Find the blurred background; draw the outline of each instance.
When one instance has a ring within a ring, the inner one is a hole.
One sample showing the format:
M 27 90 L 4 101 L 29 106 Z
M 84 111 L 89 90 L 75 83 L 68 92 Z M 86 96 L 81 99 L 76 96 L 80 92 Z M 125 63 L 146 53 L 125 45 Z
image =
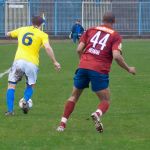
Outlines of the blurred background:
M 102 17 L 105 12 L 110 11 L 114 12 L 116 16 L 116 23 L 114 27 L 120 32 L 122 36 L 129 37 L 150 37 L 150 0 L 0 0 L 0 15 L 1 13 L 0 22 L 0 37 L 3 38 L 6 32 L 15 28 L 21 27 L 22 26 L 31 25 L 31 20 L 33 16 L 38 15 L 45 16 L 46 22 L 44 29 L 50 36 L 57 37 L 68 37 L 72 26 L 78 18 L 81 22 L 82 26 L 86 29 L 92 26 L 96 26 L 102 23 Z

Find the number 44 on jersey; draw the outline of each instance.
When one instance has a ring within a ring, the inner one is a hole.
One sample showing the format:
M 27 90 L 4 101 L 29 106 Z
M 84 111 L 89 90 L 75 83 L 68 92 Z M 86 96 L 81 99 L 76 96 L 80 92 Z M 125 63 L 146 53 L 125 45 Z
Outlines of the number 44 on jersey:
M 93 47 L 89 49 L 89 52 L 93 54 L 98 55 L 100 54 L 100 51 L 101 49 L 102 51 L 105 47 L 108 40 L 110 36 L 110 34 L 106 34 L 104 37 L 100 38 L 101 34 L 101 31 L 99 31 L 91 38 L 90 42 L 94 45 L 91 46 Z M 100 50 L 99 50 L 96 49 L 97 44 L 101 46 Z

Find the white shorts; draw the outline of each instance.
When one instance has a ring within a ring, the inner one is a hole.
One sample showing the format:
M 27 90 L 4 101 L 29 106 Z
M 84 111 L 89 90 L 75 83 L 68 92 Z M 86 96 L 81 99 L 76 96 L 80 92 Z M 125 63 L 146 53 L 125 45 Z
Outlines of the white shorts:
M 38 67 L 34 64 L 30 62 L 23 60 L 18 60 L 14 61 L 14 62 L 11 68 L 9 73 L 8 80 L 10 82 L 16 83 L 21 80 L 24 75 L 25 75 L 27 82 L 30 85 L 35 84 L 37 79 Z

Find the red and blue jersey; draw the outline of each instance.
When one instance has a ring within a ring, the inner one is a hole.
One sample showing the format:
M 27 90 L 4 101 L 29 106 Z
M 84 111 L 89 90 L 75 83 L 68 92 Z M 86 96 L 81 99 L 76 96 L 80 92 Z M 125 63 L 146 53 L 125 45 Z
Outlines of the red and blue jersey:
M 112 63 L 113 56 L 112 55 L 112 51 L 115 50 L 121 51 L 122 39 L 118 32 L 117 32 L 111 28 L 105 25 L 101 25 L 101 26 L 90 28 L 81 36 L 80 41 L 81 42 L 85 43 L 85 48 L 80 60 L 79 67 L 80 68 L 93 70 L 102 73 L 107 74 L 110 72 L 110 68 Z

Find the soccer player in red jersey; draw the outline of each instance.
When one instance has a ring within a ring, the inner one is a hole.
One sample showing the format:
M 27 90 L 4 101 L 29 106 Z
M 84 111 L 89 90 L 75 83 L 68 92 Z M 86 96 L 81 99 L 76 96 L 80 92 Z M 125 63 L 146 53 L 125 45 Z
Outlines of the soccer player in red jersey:
M 136 73 L 135 67 L 130 67 L 125 61 L 122 55 L 122 48 L 121 50 L 122 44 L 122 39 L 118 32 L 115 31 L 112 27 L 115 22 L 115 17 L 111 12 L 107 12 L 103 17 L 103 24 L 97 27 L 93 27 L 88 29 L 82 36 L 79 44 L 77 50 L 80 60 L 79 65 L 74 78 L 74 85 L 73 89 L 72 94 L 67 101 L 65 106 L 63 115 L 59 126 L 56 131 L 64 131 L 67 121 L 74 109 L 75 105 L 79 98 L 84 88 L 88 87 L 90 82 L 91 82 L 91 87 L 93 92 L 94 91 L 95 92 L 100 101 L 100 103 L 98 106 L 96 111 L 91 114 L 92 120 L 94 121 L 96 129 L 99 133 L 103 132 L 103 125 L 100 119 L 101 116 L 105 113 L 106 113 L 109 108 L 110 102 L 110 92 L 108 87 L 109 85 L 109 73 L 113 58 L 117 63 L 118 65 L 127 71 L 132 74 Z

